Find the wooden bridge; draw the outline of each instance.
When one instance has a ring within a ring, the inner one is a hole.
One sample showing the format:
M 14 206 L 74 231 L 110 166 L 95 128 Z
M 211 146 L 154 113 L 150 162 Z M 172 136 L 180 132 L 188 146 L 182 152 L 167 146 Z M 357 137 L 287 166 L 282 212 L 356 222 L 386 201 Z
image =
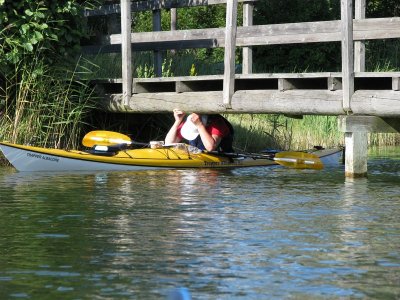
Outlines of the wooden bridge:
M 210 113 L 264 113 L 294 115 L 339 115 L 339 126 L 345 134 L 346 158 L 346 175 L 352 177 L 365 176 L 367 172 L 367 132 L 400 132 L 400 72 L 365 72 L 365 40 L 400 38 L 400 18 L 365 19 L 365 0 L 356 0 L 354 9 L 351 0 L 341 0 L 341 20 L 267 25 L 253 25 L 253 10 L 258 0 L 158 0 L 138 1 L 122 0 L 85 13 L 87 17 L 108 16 L 111 25 L 110 34 L 102 37 L 98 45 L 86 47 L 86 51 L 97 52 L 122 52 L 122 78 L 96 81 L 104 93 L 104 105 L 109 111 L 139 113 L 170 112 L 177 107 L 183 110 Z M 304 73 L 280 73 L 256 74 L 252 72 L 252 46 L 284 44 L 315 43 L 319 42 L 341 42 L 342 72 Z M 224 75 L 161 77 L 161 50 L 191 48 L 209 48 L 224 47 Z M 226 4 L 226 27 L 220 28 L 185 30 L 176 30 L 176 10 L 181 7 Z M 150 51 L 154 52 L 156 78 L 132 78 L 132 51 Z M 153 32 L 131 33 L 131 12 L 151 10 L 153 14 Z M 171 31 L 161 31 L 161 9 L 171 9 Z M 242 74 L 235 74 L 235 53 L 237 46 L 243 50 Z M 243 2 L 243 26 L 237 27 L 238 2 Z M 121 17 L 120 28 L 113 21 L 119 13 Z

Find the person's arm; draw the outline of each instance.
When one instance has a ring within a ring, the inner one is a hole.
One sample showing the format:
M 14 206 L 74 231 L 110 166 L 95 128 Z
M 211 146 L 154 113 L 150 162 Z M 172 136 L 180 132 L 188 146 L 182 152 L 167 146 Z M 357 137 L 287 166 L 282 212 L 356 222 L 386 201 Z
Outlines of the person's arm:
M 179 126 L 182 122 L 184 118 L 185 114 L 183 111 L 176 109 L 173 110 L 175 121 L 174 123 L 167 134 L 165 138 L 165 143 L 166 145 L 180 142 L 181 140 L 180 136 L 178 136 L 178 130 Z
M 216 135 L 211 135 L 206 129 L 205 124 L 202 123 L 201 118 L 198 114 L 193 113 L 191 116 L 192 121 L 196 126 L 199 132 L 200 137 L 206 150 L 209 151 L 215 151 L 220 143 L 222 138 L 220 136 Z

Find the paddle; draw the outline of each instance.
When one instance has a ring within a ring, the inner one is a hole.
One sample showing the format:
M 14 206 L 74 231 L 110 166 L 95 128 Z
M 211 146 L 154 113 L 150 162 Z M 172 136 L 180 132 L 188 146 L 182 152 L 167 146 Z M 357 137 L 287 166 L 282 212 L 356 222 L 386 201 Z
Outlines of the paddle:
M 284 151 L 286 152 L 280 152 L 276 153 L 273 159 L 275 161 L 281 165 L 288 167 L 302 169 L 315 169 L 320 170 L 324 167 L 319 157 L 314 154 L 303 152 Z
M 95 130 L 97 131 L 92 131 L 86 134 L 83 139 L 82 142 L 83 145 L 90 148 L 96 145 L 108 146 L 123 145 L 136 145 L 147 146 L 150 144 L 146 143 L 135 142 L 131 140 L 129 136 L 117 132 L 100 130 Z
M 319 157 L 313 154 L 304 152 L 285 151 L 276 153 L 273 157 L 268 155 L 256 154 L 221 153 L 216 151 L 207 152 L 211 154 L 222 155 L 228 157 L 246 157 L 272 160 L 279 164 L 290 168 L 305 169 L 323 169 L 323 165 Z M 83 139 L 82 144 L 87 147 L 92 147 L 96 145 L 107 146 L 114 146 L 119 145 L 124 146 L 135 145 L 148 146 L 148 143 L 141 143 L 132 141 L 128 136 L 117 132 L 99 130 L 97 131 L 92 131 L 86 134 Z
M 284 151 L 276 153 L 274 156 L 269 155 L 257 154 L 252 154 L 230 153 L 223 153 L 216 151 L 208 152 L 212 154 L 221 155 L 232 158 L 239 157 L 248 157 L 256 159 L 265 159 L 274 161 L 279 164 L 286 167 L 298 169 L 313 169 L 320 170 L 324 167 L 319 157 L 314 154 L 304 152 Z

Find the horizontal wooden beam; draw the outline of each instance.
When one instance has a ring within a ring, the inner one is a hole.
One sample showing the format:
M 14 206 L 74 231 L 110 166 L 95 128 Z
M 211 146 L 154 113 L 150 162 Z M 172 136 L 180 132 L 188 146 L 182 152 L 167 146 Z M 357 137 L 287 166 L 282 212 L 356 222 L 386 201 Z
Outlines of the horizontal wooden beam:
M 357 90 L 354 94 L 351 99 L 352 110 L 354 114 L 361 115 L 370 115 L 386 117 L 400 117 L 400 91 L 384 90 Z
M 281 91 L 294 90 L 316 90 L 323 89 L 331 91 L 342 90 L 342 74 L 337 72 L 321 72 L 319 73 L 268 73 L 246 74 L 235 74 L 235 91 L 244 90 L 277 90 Z M 204 75 L 200 76 L 157 77 L 153 78 L 134 78 L 135 85 L 134 92 L 139 93 L 170 92 L 187 92 L 191 91 L 195 92 L 222 91 L 223 83 L 223 75 Z M 370 97 L 381 97 L 380 103 L 375 104 L 383 107 L 398 104 L 392 100 L 397 101 L 398 93 L 397 80 L 400 76 L 400 72 L 355 72 L 355 88 L 358 92 L 354 100 L 356 105 L 360 105 L 359 111 L 363 110 L 363 102 Z M 107 93 L 114 93 L 118 92 L 122 79 L 118 78 L 113 79 L 91 80 L 92 84 L 103 85 Z M 370 90 L 376 90 L 373 94 Z M 366 95 L 362 94 L 365 89 Z M 379 107 L 376 109 L 380 110 L 383 108 Z
M 248 80 L 249 84 L 253 79 L 254 81 L 261 80 L 277 80 L 282 79 L 289 80 L 301 80 L 305 81 L 318 80 L 325 80 L 334 79 L 341 80 L 342 74 L 339 72 L 316 72 L 312 73 L 264 73 L 242 74 L 235 74 L 235 79 L 244 81 Z M 181 82 L 185 81 L 198 82 L 201 84 L 205 81 L 223 81 L 223 75 L 200 75 L 198 76 L 184 76 L 166 77 L 144 78 L 135 78 L 135 82 L 143 82 L 156 84 L 160 82 Z M 400 72 L 355 72 L 354 76 L 356 80 L 373 82 L 377 79 L 381 83 L 383 78 L 387 82 L 387 86 L 386 90 L 397 90 L 390 87 L 390 82 L 396 81 L 400 76 Z M 112 79 L 95 80 L 96 83 L 121 83 L 121 79 L 114 78 Z M 300 88 L 305 84 L 299 84 Z
M 136 1 L 131 3 L 131 11 L 134 12 L 146 11 L 162 9 L 180 8 L 187 7 L 205 6 L 212 5 L 217 5 L 226 4 L 228 0 L 163 0 L 147 0 L 145 1 Z M 111 4 L 102 6 L 97 9 L 89 10 L 84 10 L 84 16 L 89 17 L 105 15 L 114 14 L 119 14 L 121 11 L 119 4 Z M 239 0 L 239 2 L 255 2 L 258 0 Z
M 342 106 L 342 91 L 316 90 L 289 90 L 285 91 L 271 90 L 239 90 L 234 93 L 232 99 L 230 113 L 261 113 L 278 114 L 301 115 L 345 115 Z M 127 107 L 124 107 L 121 103 L 121 94 L 107 94 L 102 102 L 107 110 L 119 112 L 169 112 L 178 107 L 184 110 L 191 111 L 222 113 L 227 112 L 226 108 L 222 105 L 222 91 L 211 91 L 207 92 L 185 92 L 181 93 L 171 92 L 157 92 L 132 95 Z M 392 98 L 390 99 L 391 105 L 388 105 L 387 99 L 388 95 L 388 91 L 356 91 L 353 98 L 357 100 L 352 102 L 353 112 L 357 115 L 368 115 L 386 117 L 396 117 L 400 116 L 400 93 L 393 92 Z
M 400 17 L 396 17 L 392 18 L 377 18 L 361 19 L 357 19 L 353 20 L 353 30 L 354 40 L 358 41 L 380 39 L 385 39 L 400 38 Z
M 341 36 L 340 21 L 323 21 L 321 22 L 310 22 L 266 25 L 246 26 L 237 28 L 237 34 L 236 45 L 240 47 L 250 46 L 283 44 L 329 42 L 337 42 L 341 41 Z M 209 29 L 180 30 L 172 31 L 148 32 L 132 33 L 131 40 L 133 44 L 133 50 L 137 51 L 193 48 L 207 48 L 224 47 L 225 39 L 225 28 L 213 28 Z M 400 38 L 400 17 L 398 18 L 386 18 L 374 19 L 354 20 L 354 40 L 366 40 L 396 38 Z M 121 34 L 112 34 L 114 35 L 104 36 L 101 40 L 101 45 L 115 45 L 121 43 Z
M 338 121 L 339 126 L 339 130 L 343 132 L 362 132 L 385 133 L 395 133 L 400 132 L 400 118 L 382 118 L 374 116 L 355 116 L 339 116 Z

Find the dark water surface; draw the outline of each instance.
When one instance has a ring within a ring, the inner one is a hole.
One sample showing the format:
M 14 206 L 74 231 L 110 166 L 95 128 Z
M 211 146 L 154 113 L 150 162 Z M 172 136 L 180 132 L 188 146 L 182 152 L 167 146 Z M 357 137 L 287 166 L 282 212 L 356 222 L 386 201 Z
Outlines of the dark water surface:
M 400 150 L 389 152 L 379 152 L 369 157 L 369 178 L 354 180 L 344 179 L 344 166 L 329 166 L 322 171 L 286 169 L 282 167 L 227 170 L 182 170 L 141 172 L 53 173 L 18 173 L 10 168 L 0 168 L 0 299 L 164 299 L 172 289 L 186 287 L 195 299 L 400 299 Z

